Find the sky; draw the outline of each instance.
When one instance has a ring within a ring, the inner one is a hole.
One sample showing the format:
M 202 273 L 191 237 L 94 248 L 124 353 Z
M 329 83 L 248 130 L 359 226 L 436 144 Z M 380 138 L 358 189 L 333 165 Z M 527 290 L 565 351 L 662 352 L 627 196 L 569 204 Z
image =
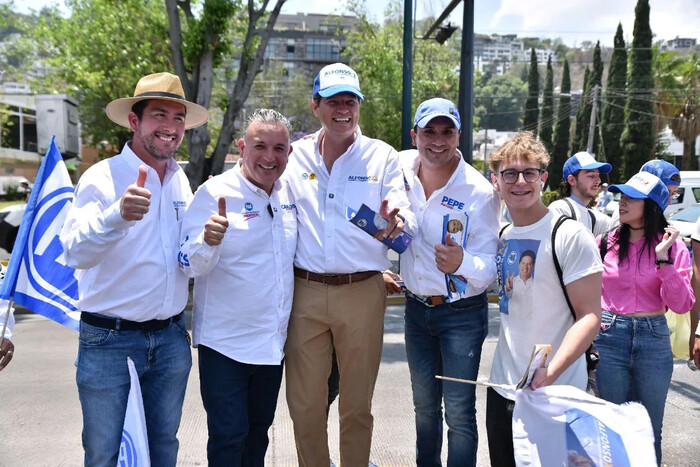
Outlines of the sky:
M 561 38 L 569 46 L 576 46 L 583 42 L 600 40 L 602 45 L 611 46 L 617 26 L 621 21 L 626 41 L 631 43 L 636 0 L 474 0 L 474 24 L 476 33 L 516 34 L 521 37 Z M 655 39 L 672 39 L 678 36 L 700 39 L 700 0 L 650 0 L 651 15 L 650 20 Z M 292 14 L 299 12 L 347 14 L 347 0 L 287 0 L 282 12 Z M 416 4 L 416 18 L 420 19 L 430 15 L 437 17 L 451 0 L 414 0 Z M 26 12 L 31 8 L 38 9 L 47 5 L 62 4 L 62 0 L 15 0 L 15 9 Z M 390 0 L 365 0 L 370 15 L 379 23 Z M 448 20 L 461 25 L 463 13 L 461 3 L 455 9 Z M 403 2 L 398 1 L 399 9 L 403 10 Z M 0 0 L 0 4 L 8 1 Z

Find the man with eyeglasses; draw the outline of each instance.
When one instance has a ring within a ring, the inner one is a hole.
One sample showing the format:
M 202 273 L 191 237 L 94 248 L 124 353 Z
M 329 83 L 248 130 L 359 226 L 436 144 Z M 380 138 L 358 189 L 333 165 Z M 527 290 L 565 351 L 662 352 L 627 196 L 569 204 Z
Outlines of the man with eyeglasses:
M 209 180 L 199 188 L 183 220 L 179 258 L 180 268 L 190 277 L 195 277 L 193 321 L 194 346 L 198 348 L 201 397 L 207 414 L 208 433 L 207 454 L 209 465 L 263 465 L 268 442 L 267 432 L 273 421 L 283 370 L 284 347 L 293 294 L 293 263 L 297 238 L 296 208 L 287 185 L 278 180 L 285 169 L 291 148 L 290 137 L 291 127 L 285 117 L 272 109 L 258 109 L 250 115 L 242 138 L 237 141 L 241 159 L 235 167 Z
M 537 344 L 548 343 L 553 347 L 546 366 L 536 371 L 529 387 L 534 389 L 554 384 L 572 385 L 585 391 L 588 380 L 584 352 L 590 345 L 600 326 L 600 306 L 602 265 L 594 238 L 581 223 L 566 220 L 560 224 L 555 235 L 556 256 L 562 268 L 562 279 L 575 314 L 574 320 L 556 270 L 551 249 L 553 230 L 561 217 L 548 210 L 541 199 L 542 188 L 548 177 L 547 168 L 550 158 L 544 146 L 529 132 L 523 132 L 505 143 L 490 159 L 493 184 L 507 206 L 513 221 L 502 233 L 496 260 L 499 288 L 500 327 L 498 344 L 494 355 L 490 379 L 491 383 L 515 386 L 526 369 L 533 347 Z M 515 466 L 512 437 L 512 417 L 516 391 L 498 387 L 487 389 L 486 420 L 491 466 Z M 520 273 L 519 257 L 532 258 L 532 263 L 527 265 L 527 275 L 532 284 L 530 288 L 512 288 L 508 297 L 508 278 Z M 519 293 L 529 294 L 529 297 L 517 297 Z
M 592 155 L 587 152 L 578 152 L 569 158 L 565 163 L 563 169 L 563 179 L 559 187 L 560 199 L 550 203 L 549 208 L 556 216 L 565 215 L 580 222 L 596 236 L 609 231 L 613 226 L 610 217 L 589 207 L 594 199 L 598 196 L 601 182 L 600 175 L 609 173 L 613 169 L 610 164 L 596 161 Z
M 411 211 L 416 213 L 419 229 L 408 249 L 401 257 L 401 272 L 406 284 L 407 296 L 405 311 L 405 342 L 412 387 L 416 427 L 416 462 L 418 466 L 440 465 L 443 434 L 442 399 L 448 431 L 448 466 L 475 466 L 478 440 L 475 403 L 475 385 L 436 380 L 436 374 L 475 381 L 478 374 L 482 345 L 488 330 L 488 307 L 486 290 L 496 277 L 495 259 L 500 201 L 491 184 L 475 169 L 464 161 L 458 147 L 461 128 L 461 120 L 455 104 L 446 99 L 434 98 L 421 103 L 416 110 L 411 137 L 415 149 L 401 152 L 400 157 Z M 455 276 L 467 283 L 463 290 L 448 290 L 447 279 Z

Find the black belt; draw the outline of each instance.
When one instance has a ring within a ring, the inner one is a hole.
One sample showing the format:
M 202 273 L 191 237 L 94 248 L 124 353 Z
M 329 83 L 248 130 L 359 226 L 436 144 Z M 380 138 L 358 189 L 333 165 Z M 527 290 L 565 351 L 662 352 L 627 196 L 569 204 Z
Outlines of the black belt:
M 81 321 L 92 326 L 110 330 L 145 331 L 149 332 L 158 331 L 164 329 L 174 322 L 176 322 L 183 316 L 184 312 L 167 319 L 161 320 L 154 319 L 142 322 L 137 322 L 119 318 L 114 318 L 102 316 L 87 312 L 81 312 Z
M 415 294 L 408 290 L 406 290 L 406 295 L 410 298 L 412 298 L 420 302 L 429 307 L 434 307 L 442 305 L 448 303 L 448 298 L 445 296 L 436 295 L 434 296 L 424 296 Z
M 355 283 L 363 281 L 380 273 L 377 271 L 366 271 L 349 274 L 319 274 L 294 267 L 294 276 L 307 280 L 321 283 L 325 285 L 343 285 Z

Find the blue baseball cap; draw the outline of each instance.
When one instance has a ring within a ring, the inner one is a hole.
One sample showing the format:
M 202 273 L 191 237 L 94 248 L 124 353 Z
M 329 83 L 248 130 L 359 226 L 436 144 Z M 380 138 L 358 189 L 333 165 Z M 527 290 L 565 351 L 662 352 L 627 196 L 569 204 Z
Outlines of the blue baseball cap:
M 422 102 L 417 108 L 414 119 L 414 126 L 418 126 L 419 128 L 423 128 L 433 119 L 437 117 L 447 117 L 453 122 L 456 129 L 461 131 L 461 121 L 457 107 L 454 103 L 449 100 L 442 98 L 434 98 Z
M 617 184 L 608 186 L 608 191 L 615 193 L 620 192 L 633 199 L 650 199 L 656 203 L 663 211 L 666 207 L 669 199 L 669 191 L 661 179 L 655 175 L 649 172 L 644 171 L 636 174 L 624 184 Z
M 339 63 L 336 63 L 326 66 L 320 70 L 314 81 L 312 97 L 319 96 L 326 98 L 342 93 L 349 93 L 357 96 L 360 100 L 364 100 L 360 87 L 359 80 L 356 72 L 346 65 Z
M 672 164 L 664 160 L 655 159 L 647 162 L 641 167 L 640 171 L 650 172 L 660 178 L 665 185 L 680 185 L 681 178 L 679 169 Z
M 583 152 L 579 152 L 570 157 L 565 163 L 563 169 L 563 180 L 567 179 L 569 175 L 572 175 L 581 170 L 591 170 L 598 169 L 600 174 L 606 174 L 612 171 L 612 167 L 609 163 L 597 162 L 593 156 L 589 153 L 584 151 Z

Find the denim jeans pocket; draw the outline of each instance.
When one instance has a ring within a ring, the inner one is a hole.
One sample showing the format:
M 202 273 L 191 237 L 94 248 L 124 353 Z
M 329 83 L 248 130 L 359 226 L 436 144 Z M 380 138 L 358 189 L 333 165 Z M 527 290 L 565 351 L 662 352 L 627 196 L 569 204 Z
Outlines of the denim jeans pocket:
M 657 338 L 670 339 L 670 331 L 667 324 L 665 316 L 660 317 L 664 319 L 648 319 L 651 334 L 653 337 Z
M 115 336 L 115 330 L 106 329 L 94 326 L 81 322 L 80 325 L 80 333 L 79 340 L 81 345 L 86 346 L 100 346 L 105 344 Z

